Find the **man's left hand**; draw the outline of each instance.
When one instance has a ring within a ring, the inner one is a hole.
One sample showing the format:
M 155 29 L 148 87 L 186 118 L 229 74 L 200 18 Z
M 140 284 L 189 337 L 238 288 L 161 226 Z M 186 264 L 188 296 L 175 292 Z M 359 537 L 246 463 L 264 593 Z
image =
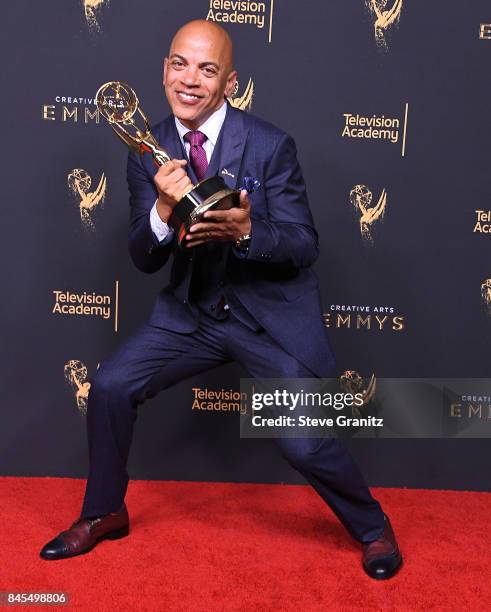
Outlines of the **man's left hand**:
M 238 240 L 243 235 L 251 233 L 250 206 L 247 190 L 240 191 L 240 206 L 228 210 L 218 211 L 220 210 L 206 212 L 203 216 L 203 221 L 193 225 L 190 229 L 185 239 L 187 248 L 193 247 L 211 241 L 229 242 Z

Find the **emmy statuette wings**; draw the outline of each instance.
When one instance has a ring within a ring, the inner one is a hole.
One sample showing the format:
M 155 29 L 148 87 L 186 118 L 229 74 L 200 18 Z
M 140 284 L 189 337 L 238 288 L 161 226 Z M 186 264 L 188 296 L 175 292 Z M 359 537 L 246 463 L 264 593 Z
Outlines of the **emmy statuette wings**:
M 149 122 L 142 110 L 135 92 L 128 84 L 118 81 L 114 81 L 103 84 L 96 93 L 96 103 L 100 113 L 108 122 L 119 138 L 134 151 L 141 154 L 150 153 L 156 165 L 160 166 L 168 162 L 171 158 L 164 148 L 159 145 L 151 132 Z M 184 194 L 174 209 L 168 224 L 177 232 L 179 246 L 182 246 L 182 241 L 192 225 L 199 222 L 206 211 L 211 210 L 224 210 L 239 206 L 239 191 L 229 188 L 223 178 L 219 176 L 214 176 L 206 179 L 193 186 Z
M 108 82 L 100 87 L 96 94 L 96 104 L 100 113 L 108 122 L 118 137 L 134 151 L 142 154 L 146 152 L 151 153 L 155 161 L 159 166 L 169 161 L 170 157 L 164 149 L 160 147 L 151 133 L 148 119 L 141 109 L 135 92 L 130 86 L 122 82 Z M 141 119 L 142 125 L 138 126 L 136 120 Z

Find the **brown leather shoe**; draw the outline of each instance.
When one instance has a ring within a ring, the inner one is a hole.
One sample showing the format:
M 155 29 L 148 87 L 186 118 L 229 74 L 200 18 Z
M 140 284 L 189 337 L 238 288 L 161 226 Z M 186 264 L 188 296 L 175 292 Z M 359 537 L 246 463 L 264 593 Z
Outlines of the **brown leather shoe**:
M 93 549 L 99 541 L 106 539 L 115 540 L 129 535 L 129 519 L 127 510 L 124 503 L 122 508 L 117 512 L 93 519 L 84 519 L 80 518 L 71 525 L 70 529 L 62 532 L 55 538 L 46 544 L 40 552 L 40 556 L 44 559 L 49 560 L 54 560 L 67 558 L 86 553 Z
M 389 578 L 396 574 L 402 563 L 402 557 L 389 519 L 385 514 L 385 527 L 381 537 L 372 542 L 365 544 L 363 550 L 363 566 L 366 573 L 372 578 L 380 580 Z

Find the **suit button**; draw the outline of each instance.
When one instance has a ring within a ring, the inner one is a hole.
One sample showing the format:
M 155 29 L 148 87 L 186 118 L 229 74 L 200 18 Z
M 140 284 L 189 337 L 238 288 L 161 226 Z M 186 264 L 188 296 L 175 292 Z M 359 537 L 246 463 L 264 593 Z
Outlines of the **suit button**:
M 226 284 L 225 283 L 222 279 L 219 283 L 219 286 L 222 287 Z
M 187 300 L 185 298 L 183 301 L 183 304 L 187 304 Z

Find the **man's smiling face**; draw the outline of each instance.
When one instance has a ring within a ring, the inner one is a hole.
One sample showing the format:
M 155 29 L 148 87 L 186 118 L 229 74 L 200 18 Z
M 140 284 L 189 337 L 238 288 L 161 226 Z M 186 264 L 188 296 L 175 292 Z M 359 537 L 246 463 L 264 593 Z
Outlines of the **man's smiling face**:
M 231 95 L 235 87 L 236 73 L 232 68 L 232 44 L 226 32 L 216 24 L 202 20 L 197 20 L 183 26 L 177 33 L 172 42 L 168 58 L 164 62 L 164 85 L 167 98 L 173 113 L 186 127 L 193 130 L 198 129 L 223 104 L 224 98 Z

